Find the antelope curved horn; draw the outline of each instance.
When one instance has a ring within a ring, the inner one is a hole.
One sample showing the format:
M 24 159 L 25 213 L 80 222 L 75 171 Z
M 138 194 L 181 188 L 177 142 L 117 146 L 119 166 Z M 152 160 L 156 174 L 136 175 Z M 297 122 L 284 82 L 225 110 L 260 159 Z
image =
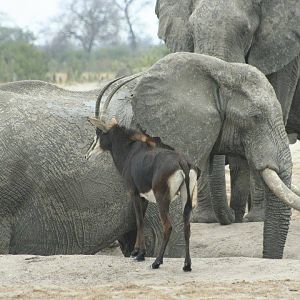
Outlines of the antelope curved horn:
M 261 172 L 263 178 L 266 184 L 273 193 L 286 204 L 295 209 L 300 211 L 300 197 L 294 193 L 291 189 L 288 188 L 280 178 L 277 173 L 273 170 L 267 168 Z
M 99 96 L 97 98 L 95 110 L 95 117 L 97 118 L 99 117 L 100 107 L 101 100 L 104 94 L 111 85 L 117 81 L 125 77 L 126 76 L 123 76 L 119 77 L 113 80 L 106 84 L 100 92 Z
M 108 130 L 107 126 L 104 123 L 101 119 L 93 117 L 88 117 L 88 121 L 93 125 L 98 128 L 104 132 L 107 132 Z
M 107 98 L 104 104 L 103 109 L 101 115 L 104 114 L 105 114 L 111 100 L 116 92 L 122 87 L 128 83 L 139 77 L 144 73 L 142 72 L 135 74 L 129 77 L 129 78 L 122 82 L 114 88 L 110 94 Z

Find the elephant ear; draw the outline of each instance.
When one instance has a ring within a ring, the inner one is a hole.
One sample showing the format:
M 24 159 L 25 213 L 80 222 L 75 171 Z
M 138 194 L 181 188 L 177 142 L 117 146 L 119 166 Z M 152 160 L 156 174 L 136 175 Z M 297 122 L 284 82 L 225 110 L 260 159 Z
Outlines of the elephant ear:
M 300 0 L 263 0 L 261 6 L 262 12 L 261 19 L 261 23 L 253 41 L 248 58 L 248 63 L 255 66 L 261 70 L 264 74 L 268 74 L 276 72 L 289 63 L 300 53 Z
M 179 51 L 193 52 L 194 48 L 193 43 L 192 32 L 189 23 L 189 18 L 192 12 L 192 0 L 181 1 L 175 0 L 157 0 L 155 10 L 159 20 L 158 37 L 165 41 L 166 45 L 171 52 L 181 52 Z
M 215 141 L 218 137 L 221 126 L 220 115 L 218 110 L 215 106 L 217 90 L 217 85 L 208 74 L 206 64 L 210 65 L 211 57 L 198 55 L 193 53 L 177 53 L 170 54 L 159 61 L 155 64 L 143 75 L 133 91 L 132 103 L 132 107 L 134 115 L 134 121 L 147 131 L 150 136 L 155 137 L 159 136 L 165 145 L 169 145 L 179 151 L 184 153 L 193 161 L 199 158 L 199 149 L 201 149 L 206 153 L 210 153 L 212 146 L 208 141 L 204 146 L 201 138 L 194 138 L 199 136 L 199 128 L 206 128 L 209 120 L 210 135 L 211 139 Z M 204 114 L 205 118 L 199 118 L 199 113 Z

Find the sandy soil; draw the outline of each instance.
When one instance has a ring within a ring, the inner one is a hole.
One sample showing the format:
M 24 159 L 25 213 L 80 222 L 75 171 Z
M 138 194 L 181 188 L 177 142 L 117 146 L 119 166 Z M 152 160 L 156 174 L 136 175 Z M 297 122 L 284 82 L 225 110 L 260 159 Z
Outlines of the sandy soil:
M 145 262 L 138 263 L 121 256 L 119 249 L 115 248 L 106 249 L 98 255 L 92 256 L 51 256 L 47 257 L 35 256 L 0 256 L 0 299 L 136 299 L 284 299 L 300 299 L 300 213 L 294 213 L 283 260 L 269 260 L 261 259 L 263 223 L 255 223 L 235 224 L 228 226 L 221 226 L 217 224 L 193 224 L 191 240 L 192 272 L 186 273 L 182 272 L 183 259 L 165 259 L 164 263 L 159 270 L 153 270 L 149 267 L 154 258 L 147 258 Z M 291 146 L 295 165 L 293 182 L 300 187 L 300 143 Z M 83 85 L 70 86 L 70 89 L 83 90 Z M 94 83 L 85 88 L 90 89 L 98 88 L 98 84 Z
M 133 262 L 128 258 L 105 256 L 67 256 L 45 257 L 19 256 L 0 257 L 2 283 L 0 289 L 0 298 L 5 299 L 13 298 L 48 299 L 68 299 L 72 298 L 83 299 L 219 299 L 300 299 L 300 276 L 299 272 L 300 260 L 279 260 L 275 261 L 237 257 L 233 258 L 193 258 L 193 272 L 185 273 L 181 270 L 182 264 L 182 259 L 165 259 L 164 265 L 158 270 L 153 270 L 148 267 L 152 259 L 148 259 L 142 263 Z

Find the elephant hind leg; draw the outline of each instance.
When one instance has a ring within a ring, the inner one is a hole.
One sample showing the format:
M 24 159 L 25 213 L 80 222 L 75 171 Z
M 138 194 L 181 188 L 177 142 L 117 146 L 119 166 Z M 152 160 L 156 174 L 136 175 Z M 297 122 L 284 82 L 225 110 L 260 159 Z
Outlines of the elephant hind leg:
M 216 216 L 219 221 L 221 225 L 228 225 L 232 223 L 235 217 L 232 209 L 228 205 L 226 192 L 225 173 L 225 156 L 221 155 L 215 155 L 211 161 L 210 166 L 210 185 L 212 197 L 212 202 L 213 206 Z
M 231 182 L 231 194 L 230 207 L 234 210 L 235 216 L 235 223 L 239 223 L 243 222 L 243 218 L 245 213 L 246 205 L 249 198 L 250 193 L 249 184 L 250 176 L 249 167 L 247 161 L 241 158 L 233 157 L 235 158 L 229 157 L 230 174 Z
M 243 222 L 261 222 L 265 220 L 265 209 L 266 199 L 265 186 L 261 179 L 251 171 L 250 172 L 250 180 L 251 202 L 251 208 L 248 213 L 244 218 Z
M 215 214 L 212 204 L 210 188 L 209 180 L 209 176 L 207 172 L 204 171 L 201 175 L 201 179 L 199 180 L 198 187 L 198 201 L 197 205 L 193 211 L 192 220 L 192 222 L 197 223 L 217 223 L 218 221 Z

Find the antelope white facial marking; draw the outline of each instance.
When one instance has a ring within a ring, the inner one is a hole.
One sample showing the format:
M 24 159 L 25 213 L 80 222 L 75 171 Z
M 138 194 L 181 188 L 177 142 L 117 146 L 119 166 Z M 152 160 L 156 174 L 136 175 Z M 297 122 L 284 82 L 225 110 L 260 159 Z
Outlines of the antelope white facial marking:
M 104 152 L 100 146 L 100 140 L 98 136 L 96 135 L 92 144 L 88 150 L 86 155 L 85 157 L 88 161 L 90 158 L 94 158 L 98 155 Z

